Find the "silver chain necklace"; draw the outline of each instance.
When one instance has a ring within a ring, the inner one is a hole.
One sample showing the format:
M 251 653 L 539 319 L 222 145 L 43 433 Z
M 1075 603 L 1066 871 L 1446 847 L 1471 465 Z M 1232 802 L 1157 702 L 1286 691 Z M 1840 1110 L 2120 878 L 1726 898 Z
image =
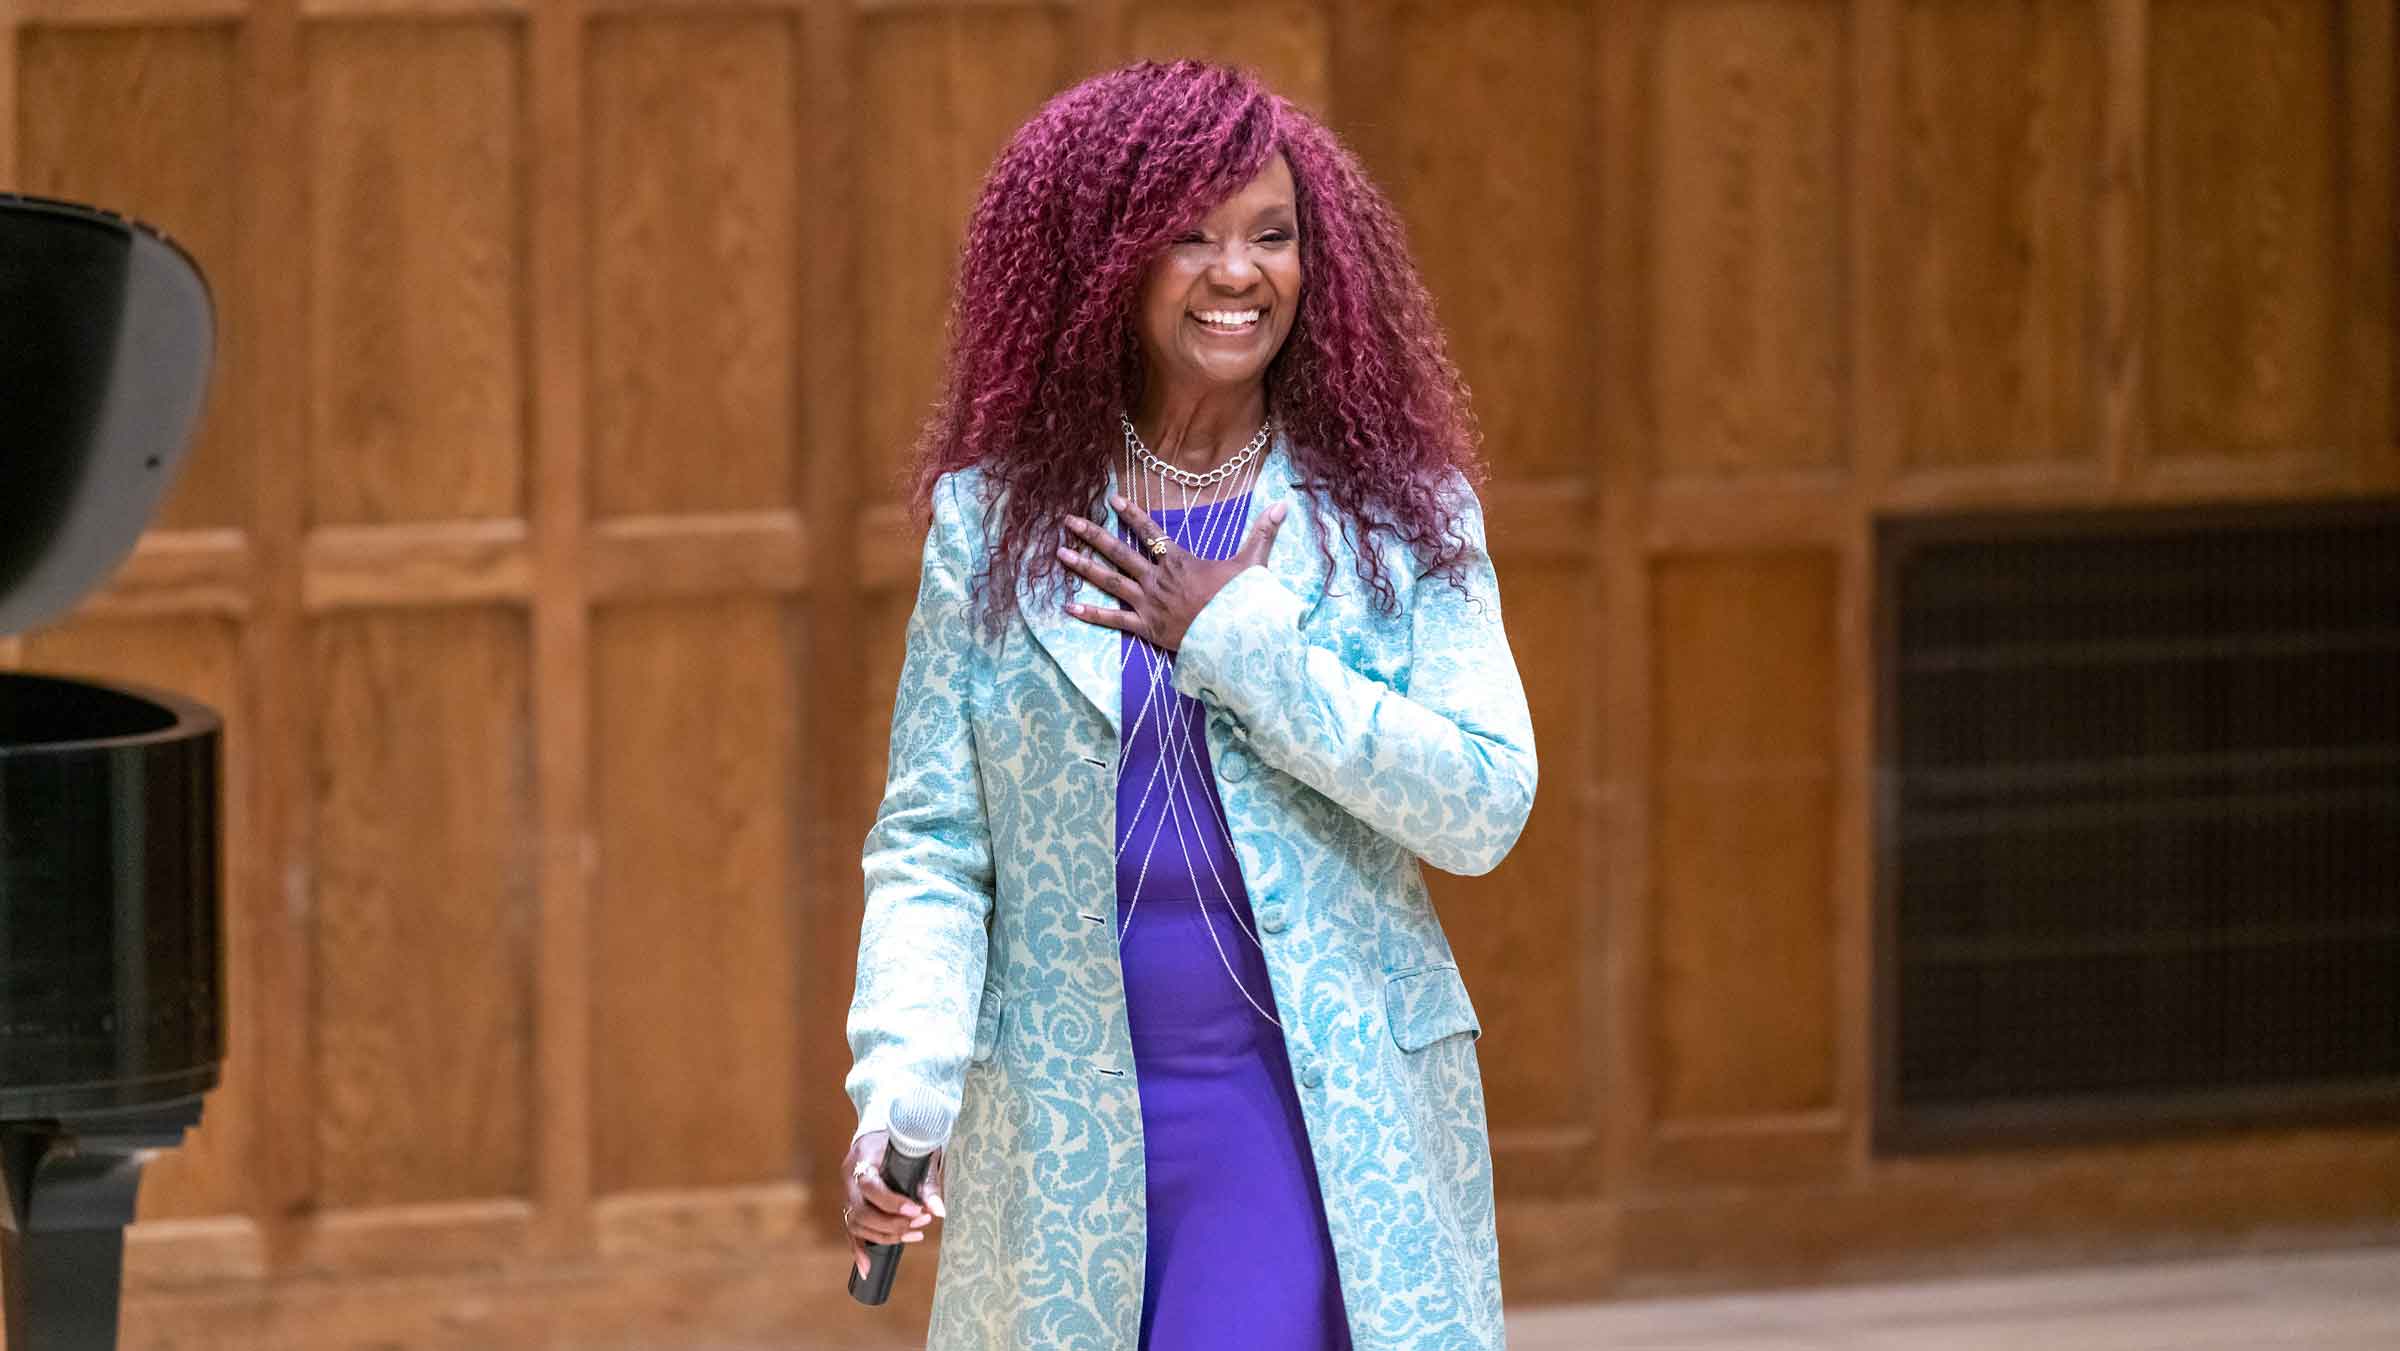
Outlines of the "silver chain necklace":
M 1129 416 L 1121 412 L 1120 417 L 1127 452 L 1136 457 L 1144 468 L 1192 488 L 1209 486 L 1237 472 L 1263 449 L 1271 436 L 1274 421 L 1271 414 L 1264 419 L 1256 436 L 1240 451 L 1212 470 L 1203 472 L 1187 471 L 1159 459 L 1143 442 Z

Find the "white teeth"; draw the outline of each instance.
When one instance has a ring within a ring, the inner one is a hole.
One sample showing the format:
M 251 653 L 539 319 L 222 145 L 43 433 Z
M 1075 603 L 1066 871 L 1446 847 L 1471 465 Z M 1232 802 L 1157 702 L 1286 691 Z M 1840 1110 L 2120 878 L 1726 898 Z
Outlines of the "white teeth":
M 1234 311 L 1196 311 L 1194 316 L 1204 323 L 1218 326 L 1235 327 L 1255 322 L 1261 317 L 1264 311 L 1257 309 Z

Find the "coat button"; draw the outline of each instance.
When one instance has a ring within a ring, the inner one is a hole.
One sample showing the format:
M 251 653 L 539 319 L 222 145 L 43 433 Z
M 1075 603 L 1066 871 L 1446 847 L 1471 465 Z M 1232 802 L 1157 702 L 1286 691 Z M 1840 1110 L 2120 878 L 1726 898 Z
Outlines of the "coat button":
M 1310 1062 L 1302 1067 L 1299 1077 L 1303 1085 L 1312 1089 L 1321 1086 L 1323 1079 L 1323 1071 L 1316 1063 Z
M 1250 767 L 1248 757 L 1237 748 L 1229 748 L 1219 759 L 1219 768 L 1220 776 L 1229 783 L 1243 782 L 1249 775 Z
M 1280 933 L 1287 927 L 1287 917 L 1283 903 L 1270 901 L 1264 904 L 1258 911 L 1259 926 L 1267 932 Z

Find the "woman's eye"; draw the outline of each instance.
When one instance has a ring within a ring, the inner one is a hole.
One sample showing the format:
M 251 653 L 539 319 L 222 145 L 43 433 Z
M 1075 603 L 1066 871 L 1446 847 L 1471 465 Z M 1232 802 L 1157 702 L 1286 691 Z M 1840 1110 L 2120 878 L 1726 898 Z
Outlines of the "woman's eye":
M 1289 242 L 1293 236 L 1288 232 L 1280 230 L 1272 230 L 1261 236 L 1261 242 L 1274 243 L 1280 243 Z

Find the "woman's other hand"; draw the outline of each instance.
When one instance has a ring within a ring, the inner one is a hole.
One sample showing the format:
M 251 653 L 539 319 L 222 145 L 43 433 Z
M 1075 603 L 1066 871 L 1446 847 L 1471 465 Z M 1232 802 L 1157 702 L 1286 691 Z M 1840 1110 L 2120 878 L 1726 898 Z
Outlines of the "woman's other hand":
M 1165 651 L 1177 650 L 1192 621 L 1222 587 L 1245 568 L 1266 563 L 1287 508 L 1280 502 L 1253 525 L 1240 550 L 1224 561 L 1195 556 L 1171 540 L 1164 555 L 1148 555 L 1084 518 L 1070 518 L 1067 528 L 1106 563 L 1062 545 L 1058 551 L 1062 563 L 1123 603 L 1121 610 L 1068 603 L 1069 613 L 1088 622 L 1133 633 Z M 1109 500 L 1138 540 L 1148 540 L 1163 533 L 1147 514 L 1118 495 Z
M 922 1204 L 888 1188 L 882 1180 L 882 1163 L 888 1140 L 887 1131 L 870 1131 L 857 1137 L 844 1159 L 844 1226 L 851 1243 L 855 1268 L 863 1278 L 868 1272 L 867 1245 L 922 1241 L 925 1226 L 946 1213 L 940 1193 L 943 1176 L 943 1151 L 935 1150 L 920 1188 Z

